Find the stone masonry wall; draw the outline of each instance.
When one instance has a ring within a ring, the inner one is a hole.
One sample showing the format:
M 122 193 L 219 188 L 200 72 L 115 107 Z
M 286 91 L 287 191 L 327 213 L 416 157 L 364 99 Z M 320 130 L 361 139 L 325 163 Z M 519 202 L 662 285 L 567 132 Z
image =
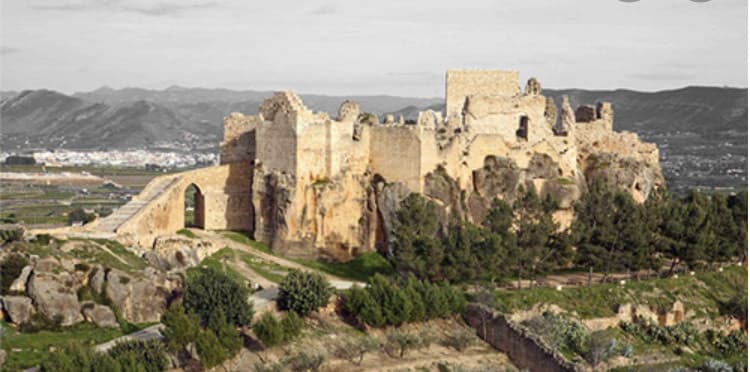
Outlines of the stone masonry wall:
M 514 364 L 522 369 L 533 371 L 578 371 L 577 366 L 567 361 L 557 352 L 537 341 L 530 335 L 525 333 L 521 328 L 514 325 L 501 314 L 497 314 L 488 307 L 477 304 L 469 304 L 463 315 L 464 320 L 476 330 L 478 336 L 499 350 L 507 354 Z
M 520 93 L 520 89 L 518 85 L 518 71 L 495 71 L 473 70 L 449 70 L 446 75 L 446 117 L 450 118 L 455 115 L 460 115 L 464 105 L 466 97 L 471 95 L 484 96 L 513 96 Z

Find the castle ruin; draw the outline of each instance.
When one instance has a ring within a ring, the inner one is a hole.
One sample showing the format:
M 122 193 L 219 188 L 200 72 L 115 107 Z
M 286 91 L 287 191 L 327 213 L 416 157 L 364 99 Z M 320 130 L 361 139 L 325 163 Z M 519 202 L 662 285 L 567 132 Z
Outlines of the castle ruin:
M 185 186 L 194 185 L 199 189 L 195 213 L 202 228 L 246 230 L 281 253 L 293 256 L 317 257 L 323 255 L 345 260 L 360 252 L 386 248 L 393 215 L 402 199 L 410 193 L 419 193 L 436 202 L 444 216 L 455 215 L 479 224 L 494 197 L 513 201 L 520 187 L 533 187 L 541 196 L 552 195 L 560 201 L 561 210 L 554 216 L 564 225 L 572 219 L 571 205 L 587 187 L 589 180 L 600 177 L 631 192 L 635 199 L 642 202 L 653 189 L 664 184 L 658 161 L 658 150 L 655 145 L 641 142 L 635 133 L 614 133 L 612 105 L 606 102 L 578 107 L 575 112 L 565 96 L 559 106 L 544 95 L 538 80 L 531 78 L 523 91 L 518 85 L 518 71 L 451 70 L 446 73 L 445 112 L 422 111 L 414 125 L 388 115 L 383 120 L 372 114 L 361 112 L 357 102 L 343 102 L 336 117 L 309 110 L 294 92 L 278 92 L 264 102 L 255 116 L 234 113 L 225 119 L 219 166 L 156 178 L 137 199 L 143 203 L 134 214 L 115 223 L 103 224 L 119 235 L 129 235 L 146 246 L 158 235 L 171 233 L 184 226 L 183 207 Z

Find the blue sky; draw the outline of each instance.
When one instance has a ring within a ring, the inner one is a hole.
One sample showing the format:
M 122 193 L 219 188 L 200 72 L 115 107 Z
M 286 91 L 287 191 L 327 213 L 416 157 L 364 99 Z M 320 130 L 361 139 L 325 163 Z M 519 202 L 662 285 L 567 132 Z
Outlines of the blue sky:
M 415 96 L 443 96 L 443 73 L 450 68 L 520 69 L 522 79 L 535 75 L 545 87 L 565 88 L 661 90 L 691 85 L 747 86 L 748 46 L 748 0 L 642 0 L 628 3 L 620 0 L 364 1 L 327 1 L 99 0 L 1 0 L 2 33 L 0 37 L 1 90 L 48 88 L 68 93 L 94 89 L 101 86 L 163 88 L 174 85 L 266 90 L 292 89 L 302 92 L 330 94 L 387 94 Z

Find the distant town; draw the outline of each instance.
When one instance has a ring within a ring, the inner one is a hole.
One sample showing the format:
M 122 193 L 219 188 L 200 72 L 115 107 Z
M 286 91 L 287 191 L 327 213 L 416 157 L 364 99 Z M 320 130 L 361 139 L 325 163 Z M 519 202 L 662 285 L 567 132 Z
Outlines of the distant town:
M 135 150 L 93 151 L 86 152 L 65 150 L 35 152 L 21 155 L 7 152 L 0 152 L 0 162 L 5 162 L 10 157 L 18 157 L 33 158 L 36 164 L 42 164 L 46 166 L 82 166 L 86 165 L 132 167 L 157 167 L 167 169 L 212 165 L 218 163 L 218 156 L 214 153 L 198 153 L 158 152 L 140 149 Z

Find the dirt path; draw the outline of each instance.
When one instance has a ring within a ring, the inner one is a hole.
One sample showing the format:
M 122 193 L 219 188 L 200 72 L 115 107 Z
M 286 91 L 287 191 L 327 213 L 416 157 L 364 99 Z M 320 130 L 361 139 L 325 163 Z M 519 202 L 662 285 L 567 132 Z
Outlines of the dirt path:
M 219 232 L 206 231 L 197 229 L 190 229 L 201 238 L 211 241 L 219 246 L 227 246 L 232 249 L 248 253 L 266 261 L 272 262 L 284 267 L 291 269 L 296 269 L 308 272 L 315 272 L 319 273 L 325 277 L 330 281 L 331 285 L 338 289 L 345 289 L 350 288 L 353 284 L 358 284 L 362 285 L 363 283 L 337 277 L 311 268 L 290 260 L 281 257 L 266 253 L 246 245 L 232 240 L 226 237 Z

